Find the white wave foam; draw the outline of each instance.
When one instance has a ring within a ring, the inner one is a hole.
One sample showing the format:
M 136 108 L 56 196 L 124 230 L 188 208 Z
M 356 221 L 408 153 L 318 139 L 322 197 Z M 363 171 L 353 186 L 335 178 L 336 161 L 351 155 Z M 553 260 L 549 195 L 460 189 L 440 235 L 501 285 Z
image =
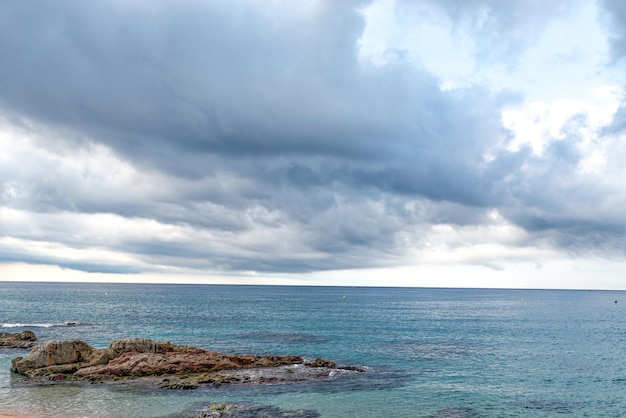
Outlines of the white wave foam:
M 65 322 L 63 323 L 4 323 L 0 326 L 3 328 L 21 328 L 25 327 L 34 328 L 44 328 L 57 327 L 70 326 L 74 326 L 78 324 L 77 322 Z

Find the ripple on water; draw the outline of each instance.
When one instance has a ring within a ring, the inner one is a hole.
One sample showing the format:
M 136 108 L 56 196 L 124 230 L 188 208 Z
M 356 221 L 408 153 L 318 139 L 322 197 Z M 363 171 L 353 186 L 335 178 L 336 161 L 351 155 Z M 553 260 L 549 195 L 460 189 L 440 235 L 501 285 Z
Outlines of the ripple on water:
M 448 342 L 438 343 L 395 343 L 387 345 L 390 356 L 396 358 L 406 360 L 406 359 L 417 360 L 442 360 L 470 355 L 478 352 L 477 347 L 465 344 Z
M 527 410 L 532 410 L 540 412 L 546 412 L 562 414 L 572 414 L 576 409 L 576 405 L 567 402 L 551 400 L 528 400 L 528 401 L 521 403 L 520 407 Z
M 475 410 L 471 408 L 467 407 L 452 407 L 448 408 L 439 409 L 434 416 L 436 418 L 479 418 L 481 415 Z
M 320 344 L 328 342 L 329 339 L 311 334 L 298 332 L 257 331 L 253 331 L 251 332 L 240 333 L 236 335 L 238 339 L 250 341 L 258 343 L 269 344 L 278 344 L 299 345 Z

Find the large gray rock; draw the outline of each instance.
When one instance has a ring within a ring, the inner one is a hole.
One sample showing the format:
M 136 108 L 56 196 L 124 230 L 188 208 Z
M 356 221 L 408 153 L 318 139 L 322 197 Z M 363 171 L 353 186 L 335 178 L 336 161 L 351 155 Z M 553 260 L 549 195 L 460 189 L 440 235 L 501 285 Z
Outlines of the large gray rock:
M 12 360 L 11 371 L 22 374 L 26 374 L 30 371 L 62 365 L 78 364 L 90 361 L 94 352 L 94 348 L 82 341 L 78 340 L 52 340 L 36 346 L 25 358 L 19 357 Z

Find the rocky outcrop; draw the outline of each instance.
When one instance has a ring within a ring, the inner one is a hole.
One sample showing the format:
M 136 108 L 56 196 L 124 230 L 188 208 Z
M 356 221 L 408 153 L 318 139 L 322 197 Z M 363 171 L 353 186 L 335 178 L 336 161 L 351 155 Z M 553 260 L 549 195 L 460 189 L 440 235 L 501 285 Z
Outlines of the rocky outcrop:
M 0 333 L 0 348 L 30 348 L 36 345 L 37 338 L 33 332 L 29 330 L 26 330 L 21 332 L 15 333 Z
M 167 342 L 138 338 L 111 341 L 109 347 L 101 349 L 95 348 L 80 340 L 61 340 L 51 341 L 38 345 L 25 357 L 18 357 L 12 360 L 11 371 L 32 378 L 50 379 L 54 381 L 73 380 L 98 381 L 102 382 L 151 378 L 159 378 L 157 383 L 162 387 L 180 389 L 191 389 L 203 384 L 218 385 L 232 383 L 300 381 L 305 379 L 331 375 L 337 368 L 333 362 L 319 359 L 307 364 L 300 356 L 262 356 L 247 354 L 227 354 L 209 351 L 190 346 L 176 345 Z
M 306 363 L 305 364 L 309 367 L 322 368 L 326 368 L 333 369 L 337 367 L 335 363 L 331 361 L 322 359 L 320 358 L 316 358 L 316 360 L 312 362 Z

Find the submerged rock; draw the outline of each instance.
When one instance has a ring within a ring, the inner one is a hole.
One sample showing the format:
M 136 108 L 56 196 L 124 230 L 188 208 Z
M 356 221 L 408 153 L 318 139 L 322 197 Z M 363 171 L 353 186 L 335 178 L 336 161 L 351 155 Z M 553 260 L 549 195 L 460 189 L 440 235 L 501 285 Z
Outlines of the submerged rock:
M 473 410 L 472 408 L 466 407 L 450 407 L 448 408 L 444 408 L 438 411 L 435 417 L 438 418 L 479 418 L 480 416 L 477 411 Z
M 4 332 L 0 333 L 0 348 L 30 348 L 36 345 L 37 338 L 33 332 L 29 330 L 26 330 L 21 332 L 15 333 L 6 333 Z
M 102 349 L 94 348 L 81 340 L 54 340 L 38 345 L 25 357 L 13 358 L 10 371 L 32 378 L 39 378 L 52 381 L 79 380 L 102 382 L 136 380 L 152 377 L 160 387 L 174 389 L 192 389 L 202 385 L 219 385 L 233 383 L 268 383 L 293 382 L 322 377 L 327 377 L 338 368 L 333 362 L 321 359 L 306 365 L 303 359 L 297 356 L 262 356 L 247 354 L 226 354 L 204 350 L 199 348 L 140 338 L 132 338 L 112 341 L 108 347 Z
M 276 406 L 250 403 L 222 403 L 218 404 L 212 404 L 188 418 L 211 418 L 215 417 L 226 418 L 267 418 L 271 417 L 282 418 L 317 418 L 321 416 L 317 411 L 300 409 L 301 410 L 283 410 Z

